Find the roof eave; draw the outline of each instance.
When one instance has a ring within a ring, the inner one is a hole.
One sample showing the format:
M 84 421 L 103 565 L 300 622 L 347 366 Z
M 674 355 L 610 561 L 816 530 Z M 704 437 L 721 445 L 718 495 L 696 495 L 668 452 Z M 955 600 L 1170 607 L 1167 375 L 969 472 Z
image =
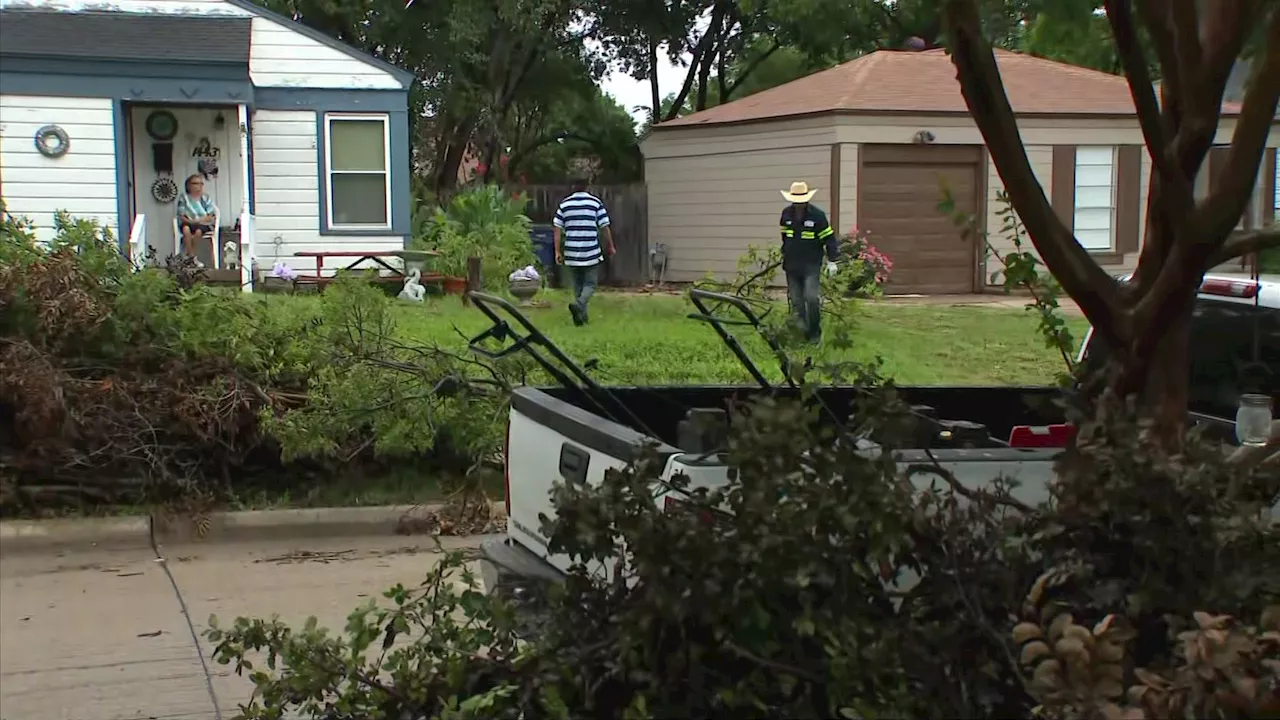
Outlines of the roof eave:
M 228 3 L 259 16 L 279 22 L 292 30 L 356 59 L 388 72 L 400 82 L 402 89 L 409 90 L 417 78 L 415 74 L 329 36 L 289 17 L 262 7 L 251 0 L 226 0 Z
M 827 116 L 970 117 L 970 113 L 966 111 L 952 111 L 902 110 L 833 109 L 827 110 L 762 117 L 728 120 L 718 120 L 699 123 L 684 123 L 676 121 L 656 124 L 651 127 L 651 132 L 666 131 L 676 131 L 686 129 L 748 125 Z M 1137 119 L 1136 112 L 1118 113 L 1092 112 L 1064 113 L 1015 113 L 1015 117 L 1033 119 L 1069 118 L 1110 119 Z M 1239 111 L 1221 112 L 1221 117 L 1238 117 Z

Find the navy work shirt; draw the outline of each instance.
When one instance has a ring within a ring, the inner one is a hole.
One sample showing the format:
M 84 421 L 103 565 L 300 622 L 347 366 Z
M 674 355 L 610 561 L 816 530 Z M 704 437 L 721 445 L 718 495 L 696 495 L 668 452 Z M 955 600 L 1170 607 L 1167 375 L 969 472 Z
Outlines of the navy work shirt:
M 823 210 L 810 203 L 806 203 L 803 207 L 803 218 L 795 218 L 797 205 L 788 205 L 782 212 L 780 224 L 783 266 L 784 270 L 801 270 L 817 268 L 822 264 L 824 253 L 829 261 L 835 262 L 839 253 L 838 240 Z

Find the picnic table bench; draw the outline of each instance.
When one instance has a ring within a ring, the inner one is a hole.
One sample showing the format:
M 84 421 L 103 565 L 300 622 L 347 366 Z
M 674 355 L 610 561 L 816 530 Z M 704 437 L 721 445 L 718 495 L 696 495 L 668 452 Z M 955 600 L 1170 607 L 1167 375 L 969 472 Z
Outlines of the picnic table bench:
M 338 251 L 301 251 L 293 253 L 295 257 L 315 259 L 315 274 L 298 274 L 294 281 L 295 286 L 299 284 L 312 284 L 321 289 L 335 280 L 335 276 L 324 276 L 325 259 L 349 261 L 337 270 L 375 270 L 379 273 L 372 281 L 384 284 L 402 284 L 406 278 L 405 271 L 388 263 L 388 258 L 396 258 L 402 261 L 405 267 L 411 270 L 416 266 L 421 272 L 421 284 L 440 283 L 445 277 L 438 273 L 429 273 L 422 267 L 428 259 L 439 256 L 439 252 L 428 250 L 342 250 Z M 369 262 L 373 265 L 362 265 Z

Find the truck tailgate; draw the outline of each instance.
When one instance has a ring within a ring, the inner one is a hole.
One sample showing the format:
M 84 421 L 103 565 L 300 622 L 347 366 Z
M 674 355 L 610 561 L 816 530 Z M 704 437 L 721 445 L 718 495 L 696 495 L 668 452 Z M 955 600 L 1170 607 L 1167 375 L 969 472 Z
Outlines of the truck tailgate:
M 533 388 L 521 387 L 513 393 L 509 418 L 506 460 L 509 505 L 508 534 L 511 539 L 562 571 L 569 569 L 572 560 L 564 555 L 552 555 L 547 547 L 548 539 L 542 533 L 539 515 L 554 516 L 551 494 L 552 484 L 558 480 L 580 480 L 594 485 L 602 482 L 607 470 L 624 468 L 657 442 L 643 434 Z M 668 445 L 658 444 L 653 450 L 666 459 L 680 451 Z

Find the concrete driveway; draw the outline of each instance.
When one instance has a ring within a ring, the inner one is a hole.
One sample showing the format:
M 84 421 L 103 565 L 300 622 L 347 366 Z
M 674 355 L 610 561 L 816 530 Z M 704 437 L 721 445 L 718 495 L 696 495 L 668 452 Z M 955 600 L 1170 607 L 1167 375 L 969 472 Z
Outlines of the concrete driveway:
M 211 614 L 228 623 L 238 616 L 267 617 L 278 613 L 284 621 L 300 624 L 313 614 L 322 624 L 340 632 L 349 610 L 397 582 L 418 584 L 440 556 L 435 541 L 424 536 L 354 539 L 198 544 L 162 547 L 160 559 L 149 546 L 108 550 L 87 549 L 0 556 L 0 720 L 230 719 L 252 691 L 249 683 L 210 659 L 211 647 L 200 636 Z M 446 539 L 444 547 L 477 547 L 481 538 Z

